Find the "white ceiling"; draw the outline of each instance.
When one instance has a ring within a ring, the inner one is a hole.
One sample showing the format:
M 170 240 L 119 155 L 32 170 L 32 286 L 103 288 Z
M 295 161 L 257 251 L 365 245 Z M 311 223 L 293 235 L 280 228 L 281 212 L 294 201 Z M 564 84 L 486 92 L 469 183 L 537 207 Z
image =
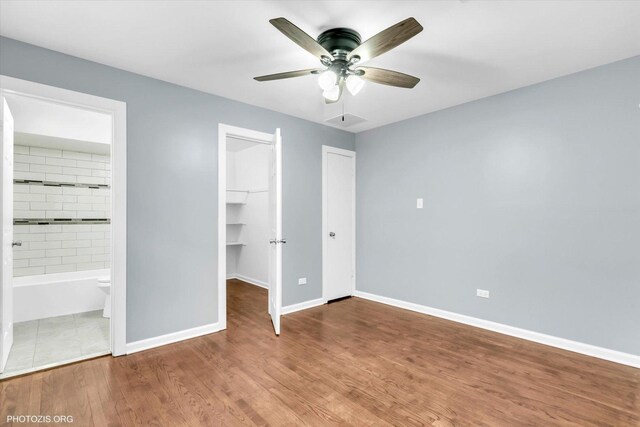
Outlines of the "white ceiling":
M 448 1 L 167 1 L 1 1 L 0 6 L 0 33 L 5 36 L 134 72 L 322 123 L 341 112 L 342 104 L 325 106 L 314 76 L 271 82 L 255 82 L 253 76 L 319 66 L 314 57 L 295 45 L 267 22 L 271 18 L 283 16 L 314 37 L 325 29 L 341 26 L 355 28 L 364 39 L 407 17 L 413 16 L 423 25 L 424 31 L 403 45 L 371 61 L 367 65 L 392 69 L 421 77 L 421 81 L 413 91 L 368 83 L 357 97 L 345 97 L 345 111 L 368 120 L 346 129 L 357 132 L 640 54 L 640 1 L 498 1 L 452 0 Z
M 90 152 L 102 151 L 109 152 L 112 136 L 112 123 L 111 116 L 107 114 L 18 95 L 7 95 L 8 104 L 14 119 L 14 130 L 21 134 L 20 140 L 16 139 L 17 143 L 24 145 L 46 146 L 52 144 L 55 140 L 56 148 L 85 150 L 77 148 L 103 146 L 102 148 L 91 148 Z
M 110 144 L 100 143 L 81 140 L 61 138 L 39 134 L 35 134 L 15 132 L 14 137 L 14 145 L 31 146 L 72 151 L 105 155 L 110 155 Z

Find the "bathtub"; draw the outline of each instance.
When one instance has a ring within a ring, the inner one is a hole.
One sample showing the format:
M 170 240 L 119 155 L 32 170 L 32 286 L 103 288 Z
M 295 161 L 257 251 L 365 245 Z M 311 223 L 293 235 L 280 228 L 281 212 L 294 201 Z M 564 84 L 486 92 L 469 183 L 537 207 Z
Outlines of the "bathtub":
M 97 286 L 97 278 L 110 275 L 110 269 L 93 270 L 20 277 L 13 277 L 14 309 L 14 322 L 20 322 L 89 311 L 100 310 L 104 307 L 105 295 Z

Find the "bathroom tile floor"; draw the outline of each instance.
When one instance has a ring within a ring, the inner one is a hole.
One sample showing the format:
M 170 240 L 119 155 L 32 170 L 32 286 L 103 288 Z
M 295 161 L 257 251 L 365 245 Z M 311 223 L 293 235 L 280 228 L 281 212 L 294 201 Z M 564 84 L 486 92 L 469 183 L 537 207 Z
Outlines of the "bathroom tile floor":
M 110 323 L 108 318 L 102 317 L 102 310 L 94 311 L 23 322 L 14 324 L 14 340 L 3 376 L 9 375 L 13 372 L 22 371 L 75 360 L 110 352 L 109 335 Z

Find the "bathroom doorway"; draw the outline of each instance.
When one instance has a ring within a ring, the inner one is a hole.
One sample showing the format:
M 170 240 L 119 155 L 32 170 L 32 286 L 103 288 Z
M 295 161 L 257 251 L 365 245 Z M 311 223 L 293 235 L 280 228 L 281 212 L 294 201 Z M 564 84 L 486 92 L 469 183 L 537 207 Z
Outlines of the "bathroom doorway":
M 222 330 L 227 326 L 227 289 L 234 312 L 229 315 L 238 316 L 237 310 L 257 311 L 254 318 L 256 322 L 271 322 L 274 334 L 279 335 L 282 300 L 282 247 L 287 241 L 282 238 L 281 165 L 281 141 L 279 128 L 273 135 L 220 124 L 219 130 L 219 203 L 219 310 Z
M 125 107 L 123 103 L 2 76 L 0 90 L 2 101 L 2 301 L 2 331 L 0 379 L 108 354 L 124 354 L 125 255 L 126 187 Z

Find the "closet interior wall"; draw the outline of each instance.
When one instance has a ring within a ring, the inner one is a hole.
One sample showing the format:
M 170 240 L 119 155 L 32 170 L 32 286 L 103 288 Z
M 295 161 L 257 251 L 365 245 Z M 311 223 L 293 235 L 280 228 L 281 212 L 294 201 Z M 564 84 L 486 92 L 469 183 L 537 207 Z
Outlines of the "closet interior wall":
M 264 144 L 247 142 L 229 138 L 227 142 L 227 277 L 240 279 L 259 286 L 268 287 L 268 247 L 269 243 L 268 202 L 269 158 L 271 146 Z

